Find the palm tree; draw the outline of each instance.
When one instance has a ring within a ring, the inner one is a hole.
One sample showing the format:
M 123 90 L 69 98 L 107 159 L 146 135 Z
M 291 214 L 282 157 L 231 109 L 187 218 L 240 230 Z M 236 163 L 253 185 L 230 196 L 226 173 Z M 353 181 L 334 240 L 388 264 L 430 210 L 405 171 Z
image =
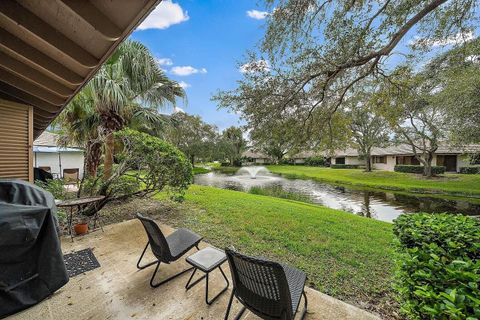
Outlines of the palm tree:
M 96 75 L 84 88 L 78 98 L 74 99 L 67 108 L 67 115 L 63 118 L 70 123 L 67 127 L 73 130 L 81 128 L 85 131 L 84 136 L 78 137 L 84 141 L 91 141 L 92 152 L 96 152 L 97 141 L 104 141 L 104 176 L 107 178 L 111 177 L 114 153 L 114 138 L 113 133 L 129 125 L 139 127 L 145 131 L 155 132 L 156 128 L 165 123 L 165 118 L 158 113 L 158 108 L 168 104 L 175 104 L 177 98 L 185 98 L 185 93 L 178 83 L 167 78 L 165 74 L 158 65 L 151 53 L 143 44 L 135 41 L 127 41 L 120 45 L 116 52 L 102 67 Z M 75 113 L 81 112 L 77 108 L 82 108 L 81 103 L 84 103 L 83 117 L 75 117 Z M 96 172 L 96 166 L 94 171 L 86 171 L 92 174 Z M 98 161 L 93 154 L 92 160 Z M 90 145 L 86 145 L 88 154 Z
M 64 146 L 72 144 L 84 147 L 85 151 L 85 170 L 87 175 L 93 177 L 97 176 L 97 170 L 101 160 L 103 142 L 99 133 L 100 118 L 95 111 L 91 90 L 88 86 L 77 95 L 72 100 L 61 114 L 55 120 L 51 126 L 60 128 L 60 135 L 59 144 Z

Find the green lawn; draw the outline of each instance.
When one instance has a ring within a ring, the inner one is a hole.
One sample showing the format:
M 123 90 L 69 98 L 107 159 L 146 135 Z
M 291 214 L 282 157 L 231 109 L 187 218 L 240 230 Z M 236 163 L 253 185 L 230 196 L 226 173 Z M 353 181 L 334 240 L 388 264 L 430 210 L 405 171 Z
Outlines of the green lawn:
M 196 174 L 203 174 L 211 172 L 211 170 L 203 167 L 193 167 L 193 172 L 194 176 Z
M 344 212 L 306 203 L 203 186 L 191 185 L 186 194 L 185 201 L 179 204 L 166 200 L 164 194 L 157 195 L 157 199 L 163 199 L 166 205 L 174 207 L 179 216 L 175 218 L 168 216 L 164 217 L 167 222 L 179 226 L 186 226 L 204 236 L 206 240 L 221 248 L 232 245 L 244 253 L 263 256 L 293 265 L 307 272 L 309 284 L 321 291 L 348 302 L 355 303 L 388 315 L 392 308 L 390 286 L 393 266 L 392 257 L 392 224 L 360 217 Z
M 452 174 L 445 174 L 435 178 L 427 179 L 419 175 L 405 173 L 382 171 L 365 172 L 361 169 L 335 169 L 319 167 L 297 166 L 288 166 L 272 165 L 267 167 L 271 172 L 284 175 L 289 178 L 312 179 L 320 181 L 364 187 L 411 192 L 421 193 L 444 194 L 448 195 L 480 198 L 480 175 Z

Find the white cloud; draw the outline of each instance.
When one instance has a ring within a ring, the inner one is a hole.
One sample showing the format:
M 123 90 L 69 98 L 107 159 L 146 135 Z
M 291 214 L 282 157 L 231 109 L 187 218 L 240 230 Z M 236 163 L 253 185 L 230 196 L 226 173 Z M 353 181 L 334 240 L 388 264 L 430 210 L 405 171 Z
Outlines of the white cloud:
M 414 37 L 409 43 L 411 45 L 415 45 L 419 44 L 434 47 L 440 47 L 452 45 L 456 45 L 464 43 L 472 40 L 476 37 L 473 31 L 468 31 L 466 32 L 461 32 L 443 39 L 433 40 L 418 37 Z
M 248 63 L 244 64 L 240 67 L 239 71 L 242 73 L 248 73 L 261 72 L 266 71 L 267 73 L 270 69 L 270 65 L 268 61 L 266 60 L 258 60 Z
M 207 73 L 207 69 L 205 68 L 197 69 L 191 66 L 174 66 L 176 67 L 172 67 L 170 71 L 174 74 L 180 76 L 187 76 L 192 74 L 201 73 Z
M 183 10 L 179 4 L 171 2 L 173 0 L 163 0 L 149 15 L 138 27 L 137 30 L 154 29 L 165 29 L 173 25 L 181 23 L 185 21 L 189 20 L 188 12 Z
M 178 83 L 181 88 L 185 89 L 191 87 L 191 85 L 183 81 L 181 81 Z
M 259 20 L 265 19 L 269 14 L 268 12 L 264 11 L 252 10 L 248 10 L 247 12 L 247 16 L 254 19 Z
M 156 61 L 159 65 L 166 66 L 168 66 L 173 65 L 173 61 L 169 58 L 157 58 Z

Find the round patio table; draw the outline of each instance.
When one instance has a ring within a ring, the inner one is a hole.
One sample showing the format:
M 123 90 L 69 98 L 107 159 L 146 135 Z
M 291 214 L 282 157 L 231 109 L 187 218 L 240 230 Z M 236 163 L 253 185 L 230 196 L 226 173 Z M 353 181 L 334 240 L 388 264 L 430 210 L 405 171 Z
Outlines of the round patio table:
M 93 197 L 89 197 L 77 198 L 63 201 L 57 204 L 57 207 L 66 209 L 69 208 L 67 221 L 68 225 L 68 231 L 71 237 L 73 242 L 73 234 L 72 230 L 73 216 L 74 212 L 77 213 L 84 209 L 88 205 L 92 204 L 97 205 L 97 203 L 104 199 L 106 196 L 97 196 Z M 99 215 L 98 210 L 93 217 L 93 221 L 94 223 L 92 231 L 95 231 L 97 220 L 103 233 L 104 229 L 99 220 Z

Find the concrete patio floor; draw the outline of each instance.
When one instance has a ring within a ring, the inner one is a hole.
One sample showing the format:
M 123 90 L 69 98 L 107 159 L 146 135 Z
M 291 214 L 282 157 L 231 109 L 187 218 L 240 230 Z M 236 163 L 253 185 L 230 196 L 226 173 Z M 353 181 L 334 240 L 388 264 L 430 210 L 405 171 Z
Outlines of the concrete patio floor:
M 200 283 L 188 291 L 184 288 L 190 273 L 184 275 L 156 289 L 150 287 L 149 282 L 154 266 L 143 270 L 137 270 L 136 262 L 147 240 L 146 235 L 139 221 L 131 220 L 105 227 L 105 232 L 98 231 L 82 237 L 77 237 L 72 243 L 68 237 L 63 239 L 62 246 L 64 253 L 75 251 L 91 247 L 101 267 L 69 279 L 69 283 L 52 296 L 37 305 L 10 317 L 7 319 L 36 320 L 64 319 L 63 320 L 86 319 L 223 319 L 231 291 L 231 284 L 229 290 L 210 306 L 204 303 L 205 282 Z M 366 320 L 379 318 L 365 311 L 307 287 L 307 293 L 309 305 L 306 319 L 345 319 Z M 182 257 L 178 262 L 168 265 L 161 264 L 158 280 L 189 266 Z M 211 273 L 210 290 L 212 296 L 224 286 L 224 281 L 217 269 Z M 230 319 L 240 310 L 241 304 L 235 300 Z M 253 314 L 246 312 L 242 319 L 259 319 Z M 162 225 L 162 230 L 168 235 L 173 229 Z M 228 263 L 224 263 L 223 268 L 230 279 Z M 154 260 L 150 252 L 147 257 L 148 261 Z M 202 242 L 201 248 L 209 245 Z

